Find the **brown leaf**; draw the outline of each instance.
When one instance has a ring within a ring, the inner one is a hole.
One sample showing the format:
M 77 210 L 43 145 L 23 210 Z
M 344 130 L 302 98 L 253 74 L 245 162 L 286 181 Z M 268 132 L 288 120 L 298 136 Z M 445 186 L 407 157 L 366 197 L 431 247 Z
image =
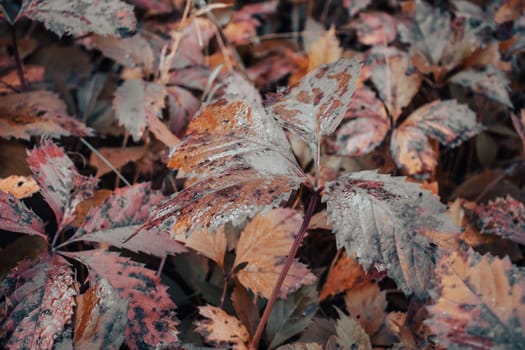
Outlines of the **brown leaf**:
M 271 210 L 265 215 L 259 214 L 250 221 L 242 232 L 237 246 L 234 267 L 247 262 L 247 265 L 237 273 L 237 277 L 242 284 L 263 297 L 269 299 L 274 285 L 282 269 L 288 253 L 298 232 L 302 222 L 301 216 L 291 209 L 280 208 Z M 283 298 L 303 285 L 312 284 L 316 279 L 304 264 L 294 261 L 278 295 Z
M 437 272 L 441 277 L 440 287 L 435 291 L 437 302 L 433 305 L 428 307 L 431 317 L 427 322 L 433 333 L 437 335 L 440 346 L 447 347 L 456 346 L 483 349 L 500 348 L 513 348 L 517 344 L 525 344 L 525 339 L 522 330 L 525 326 L 525 306 L 523 302 L 523 295 L 525 291 L 524 274 L 523 269 L 512 266 L 508 258 L 501 259 L 487 255 L 481 256 L 470 249 L 464 256 L 458 253 L 443 257 L 438 264 Z
M 32 196 L 32 195 L 40 190 L 40 189 L 33 177 L 19 176 L 13 175 L 6 178 L 0 179 L 0 190 L 7 193 L 11 194 L 18 199 L 21 199 Z
M 335 28 L 333 25 L 325 34 L 312 43 L 308 55 L 308 65 L 307 72 L 309 72 L 324 64 L 331 64 L 342 58 L 343 49 L 340 46 L 339 41 L 335 34 Z
M 224 258 L 227 246 L 227 242 L 224 230 L 224 226 L 220 226 L 215 232 L 211 233 L 206 230 L 197 230 L 187 237 L 184 233 L 175 234 L 175 239 L 183 243 L 187 246 L 217 263 L 223 270 L 224 266 Z
M 8 138 L 14 137 L 28 140 L 32 136 L 45 136 L 56 137 L 73 135 L 78 136 L 86 136 L 91 135 L 92 130 L 88 128 L 79 121 L 69 116 L 66 110 L 66 105 L 54 93 L 43 90 L 0 96 L 0 136 Z
M 362 267 L 355 258 L 347 256 L 346 252 L 343 252 L 330 269 L 328 275 L 320 293 L 320 300 L 323 300 L 329 297 L 353 288 L 370 280 L 370 278 L 366 276 L 366 274 Z
M 365 45 L 386 45 L 395 39 L 397 35 L 396 20 L 390 15 L 384 12 L 363 12 L 359 14 L 358 19 L 352 22 L 352 26 L 356 29 L 359 41 Z
M 362 327 L 369 336 L 375 335 L 385 323 L 386 315 L 385 311 L 387 306 L 386 293 L 380 290 L 377 283 L 369 281 L 365 283 L 347 290 L 345 294 L 345 304 L 348 311 L 353 318 L 357 320 Z
M 15 69 L 0 77 L 0 93 L 13 93 L 13 88 L 17 89 L 20 88 L 20 81 L 18 73 L 16 69 Z M 23 69 L 23 73 L 26 83 L 34 83 L 43 81 L 44 77 L 44 67 L 40 66 L 32 65 L 24 65 Z
M 225 343 L 234 349 L 239 350 L 249 349 L 247 346 L 250 339 L 250 335 L 245 326 L 236 318 L 228 314 L 221 309 L 210 305 L 199 307 L 199 314 L 208 319 L 195 322 L 196 328 L 194 330 L 204 336 L 207 342 L 211 342 L 218 345 Z
M 130 162 L 134 162 L 146 155 L 146 149 L 142 146 L 133 146 L 129 147 L 122 148 L 104 147 L 98 148 L 98 152 L 104 156 L 114 167 L 114 168 L 119 169 L 123 166 Z M 89 162 L 91 165 L 97 168 L 96 177 L 98 178 L 107 173 L 113 170 L 104 162 L 93 152 L 90 157 Z

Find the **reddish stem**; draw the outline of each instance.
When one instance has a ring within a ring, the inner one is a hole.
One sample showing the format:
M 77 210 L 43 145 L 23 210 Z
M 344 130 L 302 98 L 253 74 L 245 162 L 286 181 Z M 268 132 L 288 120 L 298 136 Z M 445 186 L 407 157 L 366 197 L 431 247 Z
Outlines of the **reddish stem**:
M 23 67 L 22 62 L 20 58 L 17 41 L 16 30 L 15 25 L 11 25 L 13 26 L 10 26 L 11 37 L 15 62 L 20 82 L 21 91 L 26 91 L 27 87 L 27 86 L 23 71 Z
M 318 192 L 313 192 L 310 196 L 303 222 L 295 239 L 278 278 L 272 292 L 256 330 L 249 347 L 250 350 L 256 350 L 260 341 L 264 329 L 270 315 L 271 311 L 293 262 L 301 244 L 303 238 L 307 230 L 315 209 L 318 197 Z

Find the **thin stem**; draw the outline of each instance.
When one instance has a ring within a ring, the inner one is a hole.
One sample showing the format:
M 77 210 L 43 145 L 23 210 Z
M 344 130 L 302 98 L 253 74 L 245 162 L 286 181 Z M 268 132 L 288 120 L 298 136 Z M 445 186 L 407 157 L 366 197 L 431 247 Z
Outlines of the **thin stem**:
M 230 275 L 226 275 L 224 278 L 222 294 L 221 295 L 220 304 L 220 308 L 223 309 L 225 301 L 228 288 L 229 276 Z
M 123 175 L 114 167 L 112 163 L 88 142 L 83 138 L 81 136 L 80 141 L 87 147 L 105 164 L 115 173 L 119 179 L 128 186 L 132 186 L 131 185 Z
M 317 203 L 318 196 L 318 192 L 313 192 L 310 196 L 303 222 L 295 239 L 286 259 L 283 267 L 277 280 L 259 323 L 254 336 L 249 347 L 250 350 L 256 350 L 260 341 L 263 331 L 268 320 L 272 309 L 291 266 L 300 247 L 304 236 L 307 231 Z
M 15 25 L 11 25 L 10 28 L 13 51 L 16 65 L 17 71 L 19 77 L 20 85 L 22 91 L 26 91 L 27 87 L 27 86 L 23 71 L 23 67 L 22 62 L 20 58 L 17 41 L 16 30 Z

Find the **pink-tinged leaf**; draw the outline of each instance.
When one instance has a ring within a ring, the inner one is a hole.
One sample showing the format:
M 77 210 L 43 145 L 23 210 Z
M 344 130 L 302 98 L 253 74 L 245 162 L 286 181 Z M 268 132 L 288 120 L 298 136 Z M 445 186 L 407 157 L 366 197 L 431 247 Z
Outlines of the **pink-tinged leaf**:
M 93 32 L 102 35 L 112 35 L 119 36 L 123 30 L 134 31 L 136 24 L 136 19 L 133 10 L 133 6 L 119 0 L 98 0 L 94 1 L 86 0 L 24 0 L 21 10 L 17 17 L 17 20 L 24 16 L 36 21 L 42 22 L 48 30 L 52 31 L 59 36 L 72 34 L 78 36 Z
M 332 64 L 321 66 L 308 74 L 285 96 L 281 96 L 268 108 L 282 125 L 299 136 L 314 149 L 317 149 L 322 136 L 332 134 L 343 119 L 348 106 L 355 90 L 361 64 L 356 59 L 342 59 Z
M 162 110 L 165 104 L 166 88 L 162 85 L 152 82 L 146 82 L 141 79 L 131 79 L 126 81 L 117 89 L 113 103 L 113 107 L 117 118 L 120 124 L 124 126 L 130 133 L 135 141 L 139 141 L 148 123 L 148 119 L 153 118 L 160 118 Z
M 290 209 L 278 208 L 270 211 L 265 215 L 260 213 L 249 222 L 241 234 L 236 249 L 236 256 L 233 266 L 233 270 L 237 270 L 239 265 L 246 263 L 245 267 L 238 271 L 236 275 L 241 284 L 267 299 L 269 299 L 273 288 L 283 267 L 288 253 L 301 226 L 302 218 L 298 213 Z M 294 261 L 281 288 L 279 298 L 285 298 L 290 293 L 295 291 L 303 285 L 311 284 L 316 281 L 315 277 L 304 264 Z
M 27 208 L 23 202 L 12 195 L 11 194 L 0 191 L 0 229 L 9 231 L 22 233 L 30 235 L 36 235 L 41 237 L 47 241 L 47 236 L 45 233 L 44 225 L 40 217 L 35 214 L 34 212 Z
M 407 106 L 418 91 L 423 77 L 413 67 L 407 54 L 399 50 L 392 48 L 374 47 L 372 54 L 378 54 L 385 53 L 384 64 L 377 64 L 372 67 L 372 71 L 371 80 L 379 92 L 379 96 L 384 103 L 393 118 L 394 122 L 400 117 L 403 108 Z
M 525 305 L 524 301 L 525 287 L 525 269 L 513 266 L 508 257 L 502 259 L 488 255 L 482 256 L 472 250 L 465 253 L 455 253 L 444 257 L 438 262 L 437 273 L 441 277 L 440 285 L 432 293 L 436 300 L 435 304 L 428 307 L 430 318 L 426 322 L 430 329 L 437 337 L 438 345 L 443 348 L 486 349 L 520 349 L 525 342 L 525 337 L 523 331 L 525 327 Z
M 5 348 L 10 349 L 52 349 L 57 337 L 61 336 L 65 326 L 71 322 L 75 302 L 74 298 L 76 294 L 72 269 L 66 260 L 58 255 L 51 256 L 47 255 L 41 255 L 38 262 L 32 263 L 26 260 L 19 264 L 0 285 L 0 296 L 6 296 L 7 301 L 6 305 L 12 306 L 12 310 L 8 310 L 7 317 L 2 326 L 5 331 L 13 331 Z
M 408 173 L 412 175 L 428 173 L 434 170 L 437 163 L 437 158 L 430 143 L 428 138 L 435 139 L 445 146 L 456 147 L 462 142 L 482 131 L 483 127 L 476 122 L 476 114 L 466 105 L 461 105 L 455 100 L 437 101 L 426 104 L 415 111 L 398 127 L 394 130 L 391 140 L 391 152 L 398 167 L 407 169 Z
M 32 136 L 43 136 L 56 137 L 73 135 L 78 136 L 87 136 L 92 134 L 92 130 L 79 121 L 67 114 L 67 108 L 64 102 L 56 95 L 48 91 L 41 90 L 37 91 L 0 96 L 0 136 L 7 138 L 13 137 L 28 140 Z
M 170 348 L 179 344 L 176 327 L 178 323 L 174 313 L 176 306 L 170 298 L 167 292 L 167 288 L 161 284 L 160 278 L 156 276 L 155 272 L 146 268 L 141 264 L 113 253 L 102 250 L 93 250 L 82 252 L 69 252 L 64 254 L 81 262 L 88 266 L 90 283 L 95 283 L 102 278 L 106 278 L 113 288 L 117 289 L 121 298 L 125 299 L 129 298 L 128 322 L 125 334 L 125 342 L 131 350 L 149 348 Z
M 167 87 L 168 97 L 169 125 L 169 129 L 176 135 L 182 137 L 185 130 L 189 122 L 198 110 L 202 102 L 194 96 L 190 91 L 178 86 L 171 86 Z
M 345 155 L 356 156 L 360 156 L 368 153 L 380 145 L 390 128 L 390 120 L 382 102 L 376 98 L 375 94 L 370 88 L 363 86 L 356 90 L 353 97 L 346 115 L 346 119 L 337 132 L 337 139 L 338 153 Z
M 390 15 L 384 12 L 364 12 L 359 14 L 359 18 L 351 24 L 356 29 L 359 41 L 363 44 L 368 45 L 386 45 L 395 39 L 397 35 L 396 20 Z
M 289 197 L 291 191 L 297 188 L 302 181 L 307 181 L 305 175 L 295 162 L 284 133 L 271 117 L 267 115 L 261 106 L 229 96 L 203 106 L 188 128 L 189 137 L 172 149 L 168 166 L 179 170 L 179 175 L 186 176 L 189 181 L 189 186 L 155 208 L 146 226 L 155 226 L 160 224 L 164 227 L 173 229 L 174 233 L 189 233 L 195 229 L 208 228 L 212 231 L 223 224 L 232 221 L 236 226 L 248 216 L 252 216 L 267 206 L 275 207 Z
M 167 86 L 176 85 L 192 89 L 204 91 L 208 84 L 208 80 L 211 74 L 210 68 L 204 65 L 200 66 L 193 66 L 175 70 L 170 73 L 169 80 Z
M 124 341 L 124 334 L 128 320 L 127 314 L 129 300 L 120 298 L 118 291 L 111 286 L 107 279 L 101 279 L 93 286 L 88 289 L 84 294 L 77 296 L 76 301 L 77 305 L 76 309 L 74 327 L 74 348 L 79 350 L 100 349 L 118 350 Z
M 511 108 L 514 106 L 510 100 L 508 91 L 510 82 L 503 72 L 491 65 L 487 65 L 484 70 L 479 70 L 471 69 L 462 71 L 450 78 L 450 82 L 455 83 L 473 91 L 474 92 L 501 103 L 506 106 Z
M 445 232 L 455 232 L 456 228 L 446 213 L 446 207 L 428 191 L 422 189 L 418 184 L 406 182 L 404 178 L 378 174 L 373 171 L 363 171 L 341 177 L 327 184 L 323 199 L 327 203 L 328 217 L 333 226 L 338 247 L 344 247 L 349 255 L 355 256 L 366 270 L 375 263 L 385 263 L 388 274 L 407 295 L 412 292 L 420 296 L 425 295 L 432 280 L 435 263 L 435 253 L 429 240 L 422 234 L 426 231 Z
M 525 206 L 522 202 L 518 201 L 509 195 L 504 198 L 498 198 L 485 204 L 481 204 L 471 209 L 464 208 L 471 222 L 479 229 L 481 233 L 498 235 L 516 242 L 525 245 Z
M 188 66 L 201 65 L 205 64 L 204 56 L 202 52 L 203 48 L 207 47 L 211 38 L 213 38 L 217 32 L 217 28 L 214 23 L 209 20 L 202 17 L 196 17 L 184 27 L 177 54 L 171 65 L 171 69 L 180 69 Z
M 168 231 L 156 229 L 144 230 L 126 242 L 122 242 L 131 235 L 146 221 L 151 207 L 159 203 L 165 198 L 161 193 L 151 190 L 149 182 L 115 190 L 112 196 L 107 197 L 102 204 L 89 212 L 84 223 L 70 241 L 76 241 L 80 240 L 106 243 L 120 248 L 124 248 L 136 252 L 140 251 L 160 257 L 164 257 L 169 254 L 177 254 L 185 251 L 184 246 L 176 241 L 172 240 Z
M 155 55 L 147 39 L 140 34 L 137 34 L 132 37 L 126 38 L 120 38 L 113 36 L 102 36 L 94 35 L 86 38 L 83 42 L 88 48 L 94 48 L 101 51 L 103 55 L 114 60 L 116 62 L 130 68 L 140 67 L 149 73 L 153 68 Z
M 40 188 L 41 193 L 53 211 L 58 225 L 58 232 L 65 225 L 74 220 L 75 215 L 76 205 L 83 200 L 92 196 L 98 181 L 97 179 L 83 176 L 79 174 L 70 158 L 66 156 L 63 149 L 50 141 L 44 140 L 41 146 L 30 151 L 27 158 L 28 163 Z

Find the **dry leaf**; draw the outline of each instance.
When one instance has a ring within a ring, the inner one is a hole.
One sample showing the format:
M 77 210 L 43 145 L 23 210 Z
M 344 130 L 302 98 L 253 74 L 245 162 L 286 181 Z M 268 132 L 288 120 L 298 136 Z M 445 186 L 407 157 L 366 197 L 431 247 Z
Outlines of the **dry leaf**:
M 333 63 L 340 59 L 342 56 L 343 49 L 340 47 L 340 43 L 335 34 L 335 28 L 333 25 L 325 34 L 312 43 L 308 55 L 308 65 L 307 72 L 309 72 L 323 64 L 328 64 Z
M 355 258 L 347 256 L 346 252 L 343 252 L 333 265 L 330 270 L 320 293 L 320 299 L 323 300 L 329 297 L 353 288 L 359 285 L 369 281 L 370 277 L 367 277 L 365 272 L 362 267 Z
M 21 176 L 13 175 L 6 178 L 0 179 L 0 190 L 7 193 L 11 194 L 18 199 L 21 199 L 32 196 L 32 195 L 40 190 L 40 189 L 33 177 L 27 176 Z
M 384 291 L 380 291 L 378 284 L 374 282 L 367 281 L 366 283 L 353 287 L 345 292 L 345 305 L 352 318 L 356 319 L 368 335 L 373 336 L 378 332 L 385 322 L 386 316 L 386 312 L 385 312 L 387 305 L 386 294 Z
M 199 307 L 199 314 L 208 319 L 194 322 L 196 326 L 195 331 L 199 333 L 205 337 L 206 341 L 219 345 L 225 343 L 235 350 L 241 350 L 248 349 L 247 345 L 250 339 L 250 334 L 244 325 L 236 318 L 228 314 L 221 309 L 210 305 Z

